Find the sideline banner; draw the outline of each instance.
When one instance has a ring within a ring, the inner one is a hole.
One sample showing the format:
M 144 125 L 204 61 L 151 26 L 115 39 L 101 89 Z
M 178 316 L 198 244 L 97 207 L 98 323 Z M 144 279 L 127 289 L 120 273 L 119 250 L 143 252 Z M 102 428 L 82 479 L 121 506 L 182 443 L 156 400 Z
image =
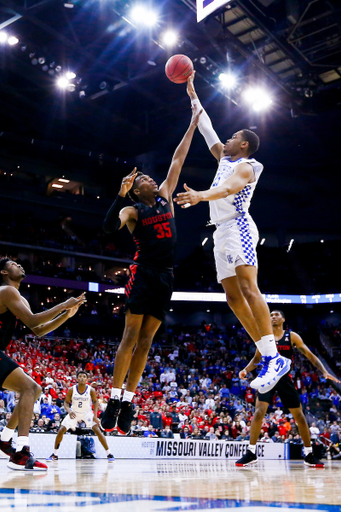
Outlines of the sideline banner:
M 205 17 L 212 13 L 217 9 L 222 6 L 228 4 L 230 0 L 197 0 L 197 22 L 198 22 L 202 21 Z
M 173 439 L 153 438 L 136 438 L 106 437 L 110 449 L 116 458 L 139 459 L 179 459 L 226 460 L 226 459 L 237 460 L 245 453 L 249 442 L 223 441 L 214 441 L 182 439 L 177 438 Z M 285 449 L 286 445 L 279 443 L 257 443 L 257 455 L 259 459 L 268 460 L 280 459 L 283 460 L 287 458 Z M 105 452 L 97 438 L 95 438 L 96 450 L 96 457 L 105 458 Z

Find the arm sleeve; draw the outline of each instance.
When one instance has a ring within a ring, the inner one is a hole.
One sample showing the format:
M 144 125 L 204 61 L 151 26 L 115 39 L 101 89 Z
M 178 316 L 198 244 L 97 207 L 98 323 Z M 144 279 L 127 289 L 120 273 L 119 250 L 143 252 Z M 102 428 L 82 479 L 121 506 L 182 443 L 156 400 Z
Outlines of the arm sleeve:
M 199 119 L 198 129 L 203 136 L 207 144 L 209 149 L 210 149 L 216 144 L 220 142 L 220 140 L 218 136 L 213 128 L 211 121 L 206 111 L 204 109 Z M 198 99 L 196 99 L 191 102 L 192 105 L 197 105 L 200 110 L 202 106 Z
M 103 229 L 106 234 L 112 233 L 120 229 L 121 225 L 121 221 L 119 217 L 119 213 L 123 206 L 125 198 L 119 195 L 118 195 L 115 200 L 111 207 L 107 213 L 103 223 Z

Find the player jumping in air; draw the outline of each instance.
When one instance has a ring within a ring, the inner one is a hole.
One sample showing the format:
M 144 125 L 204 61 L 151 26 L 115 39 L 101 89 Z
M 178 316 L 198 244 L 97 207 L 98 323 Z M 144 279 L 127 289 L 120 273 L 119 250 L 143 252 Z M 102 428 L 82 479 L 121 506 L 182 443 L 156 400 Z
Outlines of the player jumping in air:
M 15 407 L 8 423 L 1 433 L 0 450 L 9 457 L 8 467 L 15 470 L 38 471 L 47 471 L 47 466 L 33 458 L 29 448 L 29 431 L 34 404 L 41 394 L 41 387 L 21 369 L 17 363 L 6 355 L 4 351 L 11 341 L 16 324 L 17 318 L 21 321 L 38 336 L 43 336 L 62 325 L 65 321 L 75 315 L 79 308 L 85 301 L 85 294 L 81 295 L 77 298 L 71 298 L 64 302 L 40 313 L 33 314 L 28 302 L 19 292 L 20 283 L 25 278 L 25 272 L 22 266 L 8 258 L 1 258 L 0 263 L 0 387 L 20 394 L 19 402 Z M 18 436 L 16 440 L 16 450 L 12 446 L 12 437 L 18 425 Z
M 77 375 L 77 385 L 68 389 L 64 402 L 64 407 L 68 414 L 63 420 L 55 440 L 55 444 L 53 454 L 46 460 L 50 462 L 58 460 L 59 447 L 65 433 L 69 429 L 75 430 L 78 422 L 84 422 L 87 428 L 91 428 L 97 436 L 106 452 L 107 458 L 109 462 L 114 462 L 114 457 L 109 450 L 106 439 L 100 429 L 97 414 L 99 405 L 95 391 L 87 382 L 88 377 L 86 371 L 79 371 Z
M 113 376 L 113 386 L 107 408 L 101 419 L 101 425 L 104 430 L 111 431 L 115 428 L 117 420 L 117 430 L 122 434 L 129 434 L 133 411 L 132 400 L 137 386 L 146 364 L 148 354 L 155 334 L 168 310 L 173 288 L 173 263 L 176 234 L 172 196 L 177 185 L 180 173 L 198 123 L 201 112 L 195 105 L 190 125 L 174 154 L 166 179 L 159 188 L 152 178 L 135 170 L 123 179 L 118 196 L 106 216 L 103 227 L 106 233 L 112 233 L 126 225 L 132 235 L 137 246 L 137 252 L 134 259 L 135 264 L 130 267 L 131 276 L 126 286 L 126 316 L 123 337 L 116 355 Z M 121 209 L 126 195 L 129 192 L 136 205 Z M 121 402 L 121 389 L 129 369 L 128 378 Z
M 287 374 L 277 382 L 276 386 L 266 393 L 258 392 L 255 413 L 251 423 L 249 446 L 244 456 L 236 462 L 236 466 L 247 466 L 257 462 L 256 445 L 261 429 L 263 419 L 270 403 L 271 405 L 276 391 L 281 400 L 284 407 L 290 411 L 297 423 L 300 434 L 304 444 L 304 451 L 305 455 L 304 464 L 313 467 L 324 467 L 324 464 L 315 457 L 312 450 L 309 427 L 303 412 L 299 394 L 294 385 L 290 376 Z M 284 331 L 283 326 L 285 320 L 284 313 L 278 309 L 271 312 L 271 319 L 276 343 L 279 353 L 291 359 L 293 358 L 293 347 L 297 348 L 323 375 L 327 379 L 340 382 L 337 378 L 328 373 L 321 361 L 316 357 L 304 343 L 302 339 L 297 333 L 290 331 Z M 261 356 L 258 349 L 255 355 L 248 365 L 239 373 L 239 377 L 245 379 L 247 374 L 255 368 L 260 360 Z
M 210 150 L 219 163 L 218 169 L 210 189 L 198 192 L 184 185 L 186 192 L 177 194 L 176 202 L 183 207 L 195 205 L 200 201 L 209 201 L 211 222 L 217 227 L 214 233 L 214 253 L 218 280 L 222 285 L 226 294 L 228 304 L 255 343 L 261 355 L 263 368 L 257 378 L 251 382 L 250 386 L 263 392 L 269 391 L 290 368 L 291 360 L 279 355 L 272 330 L 269 309 L 258 287 L 257 280 L 257 260 L 256 247 L 259 237 L 257 228 L 248 211 L 254 191 L 263 169 L 263 165 L 250 156 L 258 150 L 260 140 L 255 133 L 247 129 L 243 129 L 235 133 L 224 145 L 219 139 L 206 112 L 202 112 L 198 127 Z M 202 108 L 194 88 L 194 72 L 188 80 L 187 91 L 193 105 Z

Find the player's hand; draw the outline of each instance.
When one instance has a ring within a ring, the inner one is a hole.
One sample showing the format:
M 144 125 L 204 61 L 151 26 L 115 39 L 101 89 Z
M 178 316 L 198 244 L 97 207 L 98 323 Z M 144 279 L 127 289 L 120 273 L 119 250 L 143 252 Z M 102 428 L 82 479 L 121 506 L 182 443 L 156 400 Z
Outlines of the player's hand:
M 196 205 L 201 199 L 201 193 L 190 188 L 185 184 L 184 183 L 184 187 L 186 191 L 186 192 L 177 194 L 177 198 L 174 199 L 175 202 L 183 208 L 187 208 L 190 206 Z
M 187 80 L 187 93 L 189 96 L 191 100 L 197 99 L 197 95 L 194 86 L 194 80 L 196 71 L 194 69 L 192 73 Z
M 67 310 L 67 317 L 70 318 L 74 316 L 77 312 L 80 306 L 80 304 L 76 306 L 75 306 L 72 308 Z
M 195 104 L 191 107 L 192 109 L 192 114 L 191 125 L 197 127 L 199 123 L 200 115 L 201 115 L 203 111 L 202 107 L 199 112 L 199 109 L 197 104 Z
M 75 419 L 76 417 L 76 413 L 73 411 L 72 410 L 69 414 L 69 415 L 71 419 Z
M 135 167 L 131 173 L 125 177 L 124 177 L 122 181 L 121 186 L 119 193 L 121 196 L 125 197 L 128 192 L 132 187 L 134 181 L 137 174 L 137 168 Z
M 79 307 L 81 305 L 85 302 L 86 302 L 85 292 L 83 292 L 80 296 L 76 298 L 72 297 L 67 300 L 63 303 L 64 309 L 69 310 L 75 307 L 75 306 Z
M 248 371 L 247 373 L 246 369 L 244 369 L 240 371 L 239 374 L 239 378 L 241 379 L 245 379 L 247 375 Z
M 340 383 L 340 380 L 335 377 L 327 372 L 324 372 L 323 375 L 325 379 L 328 379 L 333 381 L 337 383 Z

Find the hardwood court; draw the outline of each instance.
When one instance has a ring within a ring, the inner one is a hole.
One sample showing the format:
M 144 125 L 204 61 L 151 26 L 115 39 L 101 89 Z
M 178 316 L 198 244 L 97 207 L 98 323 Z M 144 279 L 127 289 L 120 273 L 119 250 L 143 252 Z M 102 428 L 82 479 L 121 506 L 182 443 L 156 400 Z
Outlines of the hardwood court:
M 238 511 L 258 512 L 268 507 L 293 510 L 297 509 L 335 511 L 341 512 L 341 462 L 326 462 L 326 469 L 316 469 L 305 467 L 301 461 L 260 461 L 257 465 L 246 468 L 236 468 L 233 461 L 194 461 L 117 460 L 113 465 L 102 459 L 89 461 L 63 460 L 50 464 L 47 474 L 34 474 L 11 471 L 7 469 L 5 460 L 0 460 L 0 512 L 19 511 L 41 512 L 46 510 L 64 512 L 82 511 L 87 512 L 141 512 L 185 510 L 225 510 L 238 507 Z

